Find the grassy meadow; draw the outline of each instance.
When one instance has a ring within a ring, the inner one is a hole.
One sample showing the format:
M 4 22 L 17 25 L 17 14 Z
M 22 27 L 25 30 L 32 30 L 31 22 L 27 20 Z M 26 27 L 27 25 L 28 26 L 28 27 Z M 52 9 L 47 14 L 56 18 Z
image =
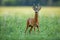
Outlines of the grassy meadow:
M 0 7 L 0 40 L 60 40 L 60 7 L 42 7 L 40 11 L 39 12 L 39 16 L 38 14 L 39 18 L 38 17 L 39 21 L 40 32 L 38 33 L 37 29 L 36 27 L 36 32 L 34 32 L 34 29 L 30 35 L 29 32 L 29 28 L 26 34 L 24 33 L 26 26 L 26 22 L 28 18 L 33 17 L 34 17 L 34 11 L 32 7 L 24 7 L 26 6 L 22 7 L 23 6 L 19 7 Z

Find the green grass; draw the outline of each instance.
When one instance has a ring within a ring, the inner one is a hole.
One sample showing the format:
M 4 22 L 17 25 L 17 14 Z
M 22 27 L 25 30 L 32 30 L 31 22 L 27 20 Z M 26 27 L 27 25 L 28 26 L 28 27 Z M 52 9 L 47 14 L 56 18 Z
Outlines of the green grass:
M 41 11 L 39 13 L 39 24 L 40 30 L 39 34 L 36 28 L 36 32 L 34 32 L 34 29 L 30 35 L 29 33 L 29 28 L 26 34 L 24 33 L 26 26 L 26 22 L 29 17 L 34 17 L 34 12 L 31 7 L 0 7 L 0 40 L 60 40 L 60 7 L 42 7 Z

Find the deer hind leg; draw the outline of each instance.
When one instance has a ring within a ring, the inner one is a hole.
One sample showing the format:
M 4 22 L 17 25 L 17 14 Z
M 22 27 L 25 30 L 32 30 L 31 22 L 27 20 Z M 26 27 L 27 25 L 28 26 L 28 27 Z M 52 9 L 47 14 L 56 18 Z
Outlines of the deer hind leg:
M 29 33 L 31 33 L 33 26 L 29 25 L 31 27 L 29 31 Z
M 25 34 L 29 26 L 29 22 L 27 20 L 27 26 L 25 32 Z
M 25 34 L 26 32 L 28 28 L 29 27 L 26 27 Z

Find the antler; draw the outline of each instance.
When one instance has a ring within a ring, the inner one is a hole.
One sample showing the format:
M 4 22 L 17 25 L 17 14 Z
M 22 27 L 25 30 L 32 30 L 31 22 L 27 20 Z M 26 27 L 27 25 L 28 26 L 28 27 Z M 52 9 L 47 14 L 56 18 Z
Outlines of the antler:
M 41 6 L 39 4 L 37 5 L 39 10 L 41 9 Z
M 33 4 L 33 11 L 35 8 L 35 4 Z
M 36 12 L 38 12 L 41 8 L 39 4 L 37 5 L 33 4 L 33 10 Z

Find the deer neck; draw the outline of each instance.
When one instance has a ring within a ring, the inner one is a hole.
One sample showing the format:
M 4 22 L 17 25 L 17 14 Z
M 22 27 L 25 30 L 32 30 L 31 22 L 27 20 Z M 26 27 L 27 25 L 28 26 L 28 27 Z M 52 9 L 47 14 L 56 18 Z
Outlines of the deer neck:
M 38 22 L 38 12 L 35 12 L 35 23 Z

